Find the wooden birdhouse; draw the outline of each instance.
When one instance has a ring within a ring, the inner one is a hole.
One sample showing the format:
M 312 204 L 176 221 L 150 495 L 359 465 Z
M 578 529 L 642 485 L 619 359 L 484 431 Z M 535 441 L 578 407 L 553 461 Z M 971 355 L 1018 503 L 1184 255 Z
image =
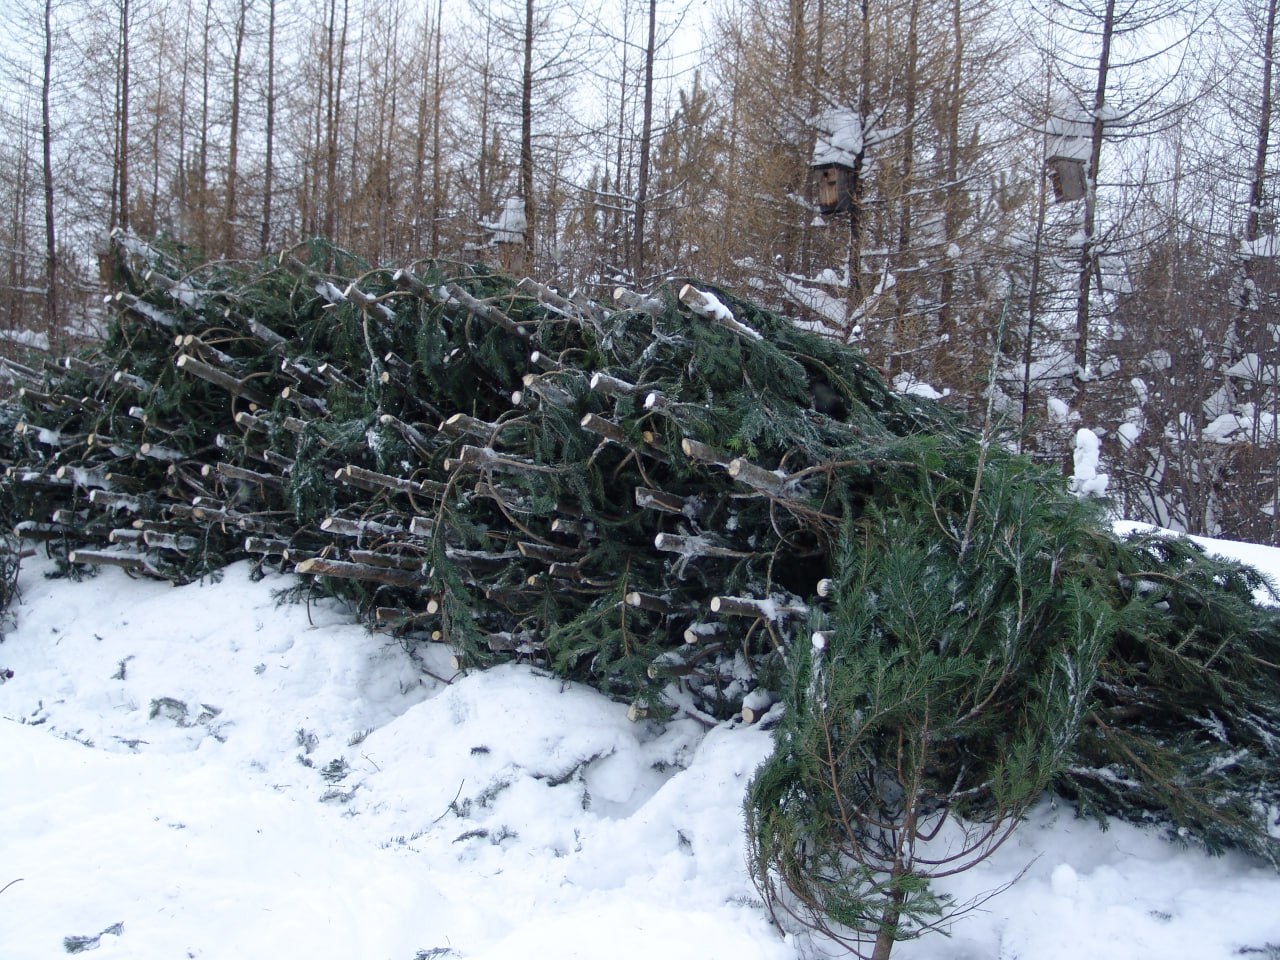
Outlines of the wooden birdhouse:
M 854 170 L 847 165 L 839 163 L 822 163 L 812 165 L 816 184 L 817 202 L 820 213 L 825 216 L 835 215 L 847 212 L 850 208 L 853 189 Z
M 1046 153 L 1046 166 L 1057 203 L 1084 199 L 1087 186 L 1087 166 L 1090 156 L 1093 132 L 1091 120 L 1079 107 L 1069 103 L 1059 103 L 1049 118 L 1046 128 L 1048 139 Z
M 1085 161 L 1074 156 L 1059 153 L 1050 155 L 1047 159 L 1047 167 L 1056 202 L 1067 202 L 1081 199 L 1085 196 L 1086 186 Z
M 818 207 L 821 214 L 827 216 L 848 212 L 852 207 L 858 187 L 857 178 L 864 158 L 866 145 L 862 118 L 856 110 L 850 107 L 832 107 L 812 120 L 817 132 L 810 168 L 814 173 Z

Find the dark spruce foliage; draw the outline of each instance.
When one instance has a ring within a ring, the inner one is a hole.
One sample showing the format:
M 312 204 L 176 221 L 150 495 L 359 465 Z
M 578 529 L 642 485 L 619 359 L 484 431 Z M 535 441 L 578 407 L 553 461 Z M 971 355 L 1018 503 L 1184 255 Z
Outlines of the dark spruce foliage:
M 1114 537 L 1101 514 L 1053 477 L 932 402 L 893 393 L 856 351 L 798 329 L 790 320 L 709 286 L 731 319 L 676 282 L 646 298 L 625 293 L 608 306 L 471 265 L 427 262 L 399 272 L 372 268 L 320 241 L 260 263 L 187 263 L 180 252 L 117 236 L 111 334 L 101 347 L 34 374 L 4 411 L 8 463 L 3 506 L 22 536 L 41 539 L 70 571 L 111 562 L 136 574 L 188 581 L 240 560 L 297 571 L 406 643 L 447 642 L 461 668 L 519 657 L 633 702 L 638 716 L 684 710 L 712 722 L 737 715 L 747 695 L 767 689 L 780 699 L 777 751 L 755 776 L 748 803 L 752 868 L 771 905 L 876 957 L 960 908 L 931 893 L 928 879 L 968 866 L 994 849 L 1046 787 L 1073 797 L 1083 811 L 1158 825 L 1213 850 L 1239 848 L 1280 863 L 1275 821 L 1280 807 L 1280 623 L 1254 596 L 1265 585 L 1254 571 L 1208 557 L 1188 541 L 1158 536 Z

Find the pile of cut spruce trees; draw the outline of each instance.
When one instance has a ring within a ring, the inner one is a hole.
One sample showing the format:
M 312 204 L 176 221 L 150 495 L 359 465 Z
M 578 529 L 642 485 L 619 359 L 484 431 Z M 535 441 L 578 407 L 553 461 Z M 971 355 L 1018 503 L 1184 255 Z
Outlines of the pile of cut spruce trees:
M 1089 683 L 1051 785 L 1089 811 L 1165 826 L 1212 849 L 1243 848 L 1276 863 L 1280 781 L 1280 634 L 1275 611 L 1254 598 L 1266 585 L 1254 570 L 1208 557 L 1189 542 L 1151 534 L 1117 539 L 1097 505 L 1078 500 L 1053 471 L 1009 452 L 993 425 L 972 426 L 936 402 L 894 392 L 856 350 L 805 330 L 788 318 L 697 280 L 677 280 L 646 294 L 619 288 L 605 301 L 468 264 L 432 261 L 378 270 L 324 241 L 306 242 L 262 261 L 202 261 L 183 250 L 120 233 L 112 237 L 108 336 L 93 348 L 35 366 L 5 361 L 14 396 L 3 406 L 4 502 L 15 539 L 40 542 L 70 575 L 107 565 L 181 584 L 240 561 L 299 575 L 298 590 L 346 600 L 365 622 L 409 645 L 446 643 L 459 670 L 519 659 L 630 702 L 635 719 L 680 713 L 704 719 L 785 722 L 796 657 L 876 646 L 888 671 L 916 648 L 909 606 L 878 600 L 922 588 L 947 597 L 926 639 L 945 660 L 947 631 L 1014 623 L 1036 655 L 1008 658 L 986 708 L 1013 711 L 1068 663 Z M 929 776 L 1002 748 L 994 726 L 959 736 Z M 1068 586 L 1111 617 L 1084 642 L 1062 615 Z M 857 590 L 861 635 L 851 635 L 844 611 Z M 1022 581 L 1031 557 L 1047 589 L 1030 591 Z M 909 546 L 920 563 L 889 563 Z

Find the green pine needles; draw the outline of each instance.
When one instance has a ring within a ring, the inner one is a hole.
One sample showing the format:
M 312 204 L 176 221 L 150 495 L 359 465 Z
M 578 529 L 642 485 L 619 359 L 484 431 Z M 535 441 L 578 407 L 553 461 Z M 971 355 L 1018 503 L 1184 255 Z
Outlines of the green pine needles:
M 1168 826 L 1178 840 L 1199 842 L 1212 852 L 1243 847 L 1280 868 L 1280 625 L 1280 608 L 1257 604 L 1257 593 L 1274 595 L 1274 588 L 1250 567 L 1209 558 L 1192 541 L 1140 533 L 1117 545 L 1098 545 L 1117 604 L 1135 612 L 1117 633 L 1094 686 L 1094 705 L 1055 786 L 1087 811 Z
M 42 541 L 70 573 L 111 563 L 138 575 L 187 581 L 239 559 L 300 574 L 406 644 L 446 643 L 460 670 L 512 659 L 535 663 L 632 703 L 636 717 L 686 712 L 710 723 L 759 712 L 751 705 L 776 699 L 777 750 L 753 780 L 747 807 L 752 872 L 773 909 L 877 960 L 966 907 L 934 893 L 929 882 L 990 855 L 1046 788 L 1071 796 L 1084 812 L 1156 825 L 1211 850 L 1242 849 L 1280 865 L 1280 616 L 1254 599 L 1266 586 L 1254 571 L 1212 559 L 1186 541 L 1153 536 L 1116 539 L 1098 509 L 1068 494 L 1063 479 L 1005 450 L 936 403 L 894 393 L 855 350 L 802 331 L 786 318 L 706 285 L 674 283 L 646 298 L 622 290 L 611 304 L 461 263 L 421 263 L 402 271 L 369 268 L 323 241 L 301 245 L 263 263 L 199 263 L 176 251 L 118 235 L 111 332 L 100 348 L 32 372 L 2 415 L 9 468 L 0 499 L 19 535 Z
M 1097 526 L 1095 515 L 1077 500 L 1046 495 L 1049 479 L 1021 461 L 997 461 L 980 495 L 979 522 L 963 556 L 959 533 L 966 477 L 953 465 L 950 477 L 931 476 L 925 455 L 914 483 L 906 476 L 859 517 L 845 520 L 836 552 L 833 614 L 825 629 L 791 651 L 790 685 L 776 752 L 755 777 L 747 805 L 752 860 L 758 884 L 772 904 L 864 956 L 887 957 L 895 941 L 916 937 L 970 905 L 955 905 L 930 891 L 928 880 L 965 870 L 995 850 L 1061 769 L 1089 707 L 1096 675 L 1119 619 L 1108 606 L 1090 602 L 1098 570 L 1085 546 Z

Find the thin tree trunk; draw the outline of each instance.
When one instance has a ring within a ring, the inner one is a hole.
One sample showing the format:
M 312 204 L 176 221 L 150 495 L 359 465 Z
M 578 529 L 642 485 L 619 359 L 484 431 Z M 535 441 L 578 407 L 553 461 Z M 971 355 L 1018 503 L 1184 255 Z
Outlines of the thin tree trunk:
M 119 123 L 120 101 L 120 73 L 118 61 L 116 62 L 114 74 L 113 108 L 111 136 L 112 165 L 109 198 L 108 229 L 113 231 L 119 224 Z
M 348 0 L 342 0 L 342 26 L 338 27 L 336 0 L 331 0 L 328 30 L 327 72 L 326 149 L 326 176 L 324 204 L 324 236 L 335 243 L 340 239 L 336 236 L 339 193 L 338 182 L 338 145 L 339 115 L 341 111 L 341 96 L 345 67 L 345 52 L 348 23 Z
M 856 157 L 852 173 L 853 183 L 849 214 L 849 243 L 847 269 L 849 284 L 846 311 L 846 336 L 851 336 L 856 312 L 862 305 L 864 298 L 862 275 L 862 246 L 864 222 L 863 198 L 865 189 L 863 182 L 866 126 L 871 109 L 871 50 L 870 0 L 859 0 L 861 19 L 859 114 L 864 134 L 863 148 Z
M 354 210 L 356 199 L 357 171 L 366 172 L 372 169 L 371 159 L 364 156 L 365 130 L 364 110 L 366 98 L 364 62 L 366 31 L 361 29 L 357 44 L 355 66 L 355 96 L 350 125 L 350 145 L 341 152 L 347 161 L 338 178 L 345 185 L 340 197 L 339 218 L 345 231 L 352 231 L 353 224 L 364 223 L 366 228 L 361 246 L 368 243 L 369 233 L 367 227 L 372 225 L 368 213 Z M 341 77 L 345 72 L 345 41 L 346 31 L 344 28 L 343 58 L 339 61 L 342 68 L 340 75 L 339 88 L 344 89 Z M 356 240 L 355 232 L 345 232 L 341 242 L 345 245 L 352 245 Z M 346 10 L 344 6 L 344 24 Z
M 809 95 L 815 81 L 811 74 L 811 65 L 816 63 L 816 55 L 810 49 L 808 26 L 808 0 L 789 0 L 787 7 L 787 23 L 788 35 L 785 97 L 796 107 L 811 102 Z M 802 238 L 809 232 L 804 225 L 808 219 L 806 210 L 801 219 L 790 213 L 785 215 L 779 229 L 780 264 L 784 271 L 793 271 L 806 262 L 806 246 Z M 801 195 L 809 172 L 797 164 L 788 173 L 784 190 L 787 195 Z
M 333 207 L 334 190 L 333 183 L 336 166 L 335 120 L 336 74 L 337 0 L 330 0 L 326 28 L 325 53 L 324 57 L 325 69 L 324 107 L 322 120 L 325 180 L 323 198 L 317 193 L 317 201 L 324 204 L 324 213 L 322 221 L 322 233 L 331 240 L 336 213 Z
M 207 251 L 210 243 L 208 216 L 208 162 L 209 140 L 210 84 L 210 42 L 212 14 L 212 0 L 206 0 L 202 45 L 202 77 L 201 110 L 197 180 L 197 242 L 201 251 Z
M 129 80 L 128 41 L 129 27 L 128 22 L 129 0 L 121 0 L 118 30 L 118 57 L 116 70 L 113 160 L 109 221 L 110 228 L 128 229 L 128 92 Z
M 184 13 L 181 70 L 178 99 L 177 144 L 177 166 L 176 175 L 178 208 L 185 217 L 189 211 L 189 172 L 187 168 L 187 118 L 190 59 L 191 8 L 187 7 Z
M 826 26 L 826 0 L 817 0 L 815 16 L 815 21 L 818 27 L 811 43 L 811 72 L 812 76 L 807 103 L 808 115 L 812 117 L 818 115 L 822 108 L 822 96 L 824 91 L 828 89 L 828 75 L 825 48 L 825 43 L 828 33 Z M 814 247 L 815 231 L 810 229 L 800 230 L 800 248 L 797 260 L 800 271 L 804 276 L 811 276 L 814 270 Z
M 120 183 L 120 225 L 122 229 L 129 230 L 129 133 L 130 95 L 130 0 L 122 0 L 121 15 L 121 66 L 119 147 L 120 167 L 119 179 Z
M 167 190 L 165 200 L 161 200 L 161 160 L 166 132 L 162 118 L 165 114 L 161 106 L 169 104 L 169 96 L 166 82 L 168 78 L 167 71 L 161 71 L 156 78 L 155 105 L 151 112 L 151 157 L 150 196 L 147 222 L 144 229 L 149 234 L 153 234 L 158 230 L 160 206 L 169 202 Z M 162 62 L 167 62 L 171 56 L 168 30 L 158 42 L 157 57 Z
M 1277 0 L 1269 0 L 1262 55 L 1263 75 L 1261 90 L 1261 103 L 1254 160 L 1244 238 L 1247 243 L 1254 243 L 1260 237 L 1260 218 L 1264 192 L 1267 155 L 1270 147 L 1269 139 L 1272 102 L 1272 87 L 1275 31 L 1277 16 Z
M 895 286 L 895 327 L 892 338 L 895 345 L 916 339 L 907 328 L 907 311 L 915 283 L 907 278 L 917 275 L 909 249 L 913 241 L 913 185 L 916 135 L 915 131 L 919 85 L 919 28 L 920 0 L 911 0 L 909 9 L 903 101 L 902 161 L 898 188 L 900 207 L 899 232 L 897 240 L 897 282 Z
M 57 250 L 55 227 L 55 200 L 51 142 L 52 132 L 50 103 L 51 92 L 53 39 L 52 30 L 52 0 L 44 0 L 44 48 L 42 82 L 42 158 L 44 190 L 46 241 L 46 285 L 47 321 L 51 347 L 60 329 Z
M 236 255 L 237 186 L 241 104 L 241 66 L 245 33 L 247 0 L 239 0 L 235 30 L 233 53 L 229 150 L 222 248 L 224 256 L 229 258 Z
M 375 262 L 380 262 L 389 255 L 396 258 L 402 248 L 398 217 L 393 208 L 395 197 L 393 186 L 393 164 L 396 156 L 395 131 L 400 99 L 400 61 L 397 30 L 389 30 L 384 38 L 383 69 L 384 86 L 381 95 L 376 88 L 372 94 L 379 99 L 379 112 L 376 168 L 378 172 L 376 221 L 378 225 L 377 232 Z M 404 11 L 397 9 L 397 17 Z
M 524 241 L 526 267 L 531 269 L 533 265 L 536 234 L 535 226 L 534 169 L 532 142 L 532 104 L 534 17 L 534 0 L 526 0 L 525 11 L 523 62 L 521 93 L 521 123 L 520 180 L 524 203 L 525 222 Z
M 1270 147 L 1270 133 L 1277 0 L 1268 0 L 1262 55 L 1263 71 L 1260 111 L 1244 236 L 1245 246 L 1243 268 L 1245 280 L 1240 312 L 1246 340 L 1256 353 L 1260 395 L 1264 389 L 1263 384 L 1270 384 L 1273 420 L 1276 412 L 1275 405 L 1280 402 L 1276 388 L 1277 366 L 1272 365 L 1269 370 L 1264 362 L 1268 352 L 1274 353 L 1274 347 L 1267 333 L 1268 325 L 1255 315 L 1259 307 L 1255 264 L 1256 250 L 1253 246 L 1261 235 L 1261 212 L 1264 196 L 1267 157 Z M 1280 470 L 1271 463 L 1272 481 L 1270 495 L 1272 537 L 1276 520 L 1280 513 Z M 1254 420 L 1252 443 L 1256 449 L 1267 442 L 1261 427 L 1262 417 L 1257 415 Z M 1261 395 L 1256 398 L 1260 407 L 1265 397 Z
M 491 193 L 491 176 L 489 148 L 491 133 L 490 115 L 492 91 L 492 19 L 486 7 L 484 54 L 481 78 L 481 96 L 478 137 L 479 147 L 477 162 L 477 213 L 482 217 L 489 211 L 492 200 Z
M 443 74 L 441 60 L 443 0 L 437 0 L 435 25 L 434 64 L 432 106 L 432 198 L 430 208 L 430 251 L 432 256 L 438 256 L 440 251 L 440 221 L 443 204 L 441 125 L 443 109 Z
M 915 127 L 919 82 L 919 16 L 920 0 L 911 0 L 909 11 L 903 103 L 903 155 L 901 171 L 901 212 L 898 244 L 900 260 L 905 264 L 913 237 L 912 210 L 912 183 L 914 172 Z
M 259 252 L 265 255 L 270 241 L 272 226 L 272 210 L 274 182 L 274 135 L 276 102 L 275 81 L 276 0 L 268 0 L 267 89 L 266 98 L 264 190 Z
M 313 103 L 314 111 L 309 132 L 310 154 L 304 169 L 306 207 L 304 219 L 304 231 L 308 234 L 318 234 L 322 228 L 323 222 L 322 210 L 324 201 L 322 193 L 325 166 L 327 123 L 332 95 L 332 32 L 336 0 L 329 0 L 330 7 L 323 48 L 319 53 L 318 59 L 322 65 L 322 75 L 317 78 L 317 94 Z
M 643 281 L 645 254 L 645 228 L 653 118 L 653 82 L 656 28 L 656 0 L 649 0 L 647 41 L 645 51 L 643 106 L 639 162 L 635 208 L 632 269 L 633 282 L 639 284 Z
M 615 143 L 612 188 L 613 200 L 606 206 L 605 221 L 608 225 L 606 232 L 611 247 L 609 267 L 619 266 L 630 261 L 620 215 L 624 186 L 624 145 L 628 139 L 627 130 L 628 69 L 631 46 L 626 40 L 630 31 L 630 4 L 623 4 L 622 13 L 621 36 L 625 39 L 621 46 L 621 61 L 619 73 L 619 90 L 617 111 L 618 125 Z M 610 186 L 607 168 L 603 183 L 607 190 Z
M 426 210 L 425 170 L 427 159 L 428 139 L 432 132 L 432 118 L 428 112 L 433 99 L 429 94 L 432 84 L 427 67 L 432 58 L 431 47 L 431 16 L 429 11 L 424 13 L 419 52 L 422 79 L 416 114 L 411 200 L 413 213 L 411 217 L 411 230 L 408 240 L 411 256 L 419 255 L 422 246 L 424 209 Z M 434 218 L 434 210 L 426 216 Z
M 946 262 L 942 273 L 939 314 L 939 328 L 942 335 L 948 337 L 950 343 L 955 343 L 955 264 L 951 255 L 951 246 L 956 243 L 959 231 L 960 209 L 959 161 L 960 155 L 960 115 L 963 103 L 963 90 L 964 34 L 962 29 L 961 8 L 962 0 L 952 0 L 951 18 L 954 47 L 948 94 L 948 110 L 946 134 L 946 154 L 943 173 L 945 185 L 944 232 L 947 245 Z
M 1094 240 L 1096 226 L 1097 184 L 1104 127 L 1103 112 L 1106 101 L 1111 46 L 1115 19 L 1115 0 L 1107 0 L 1102 27 L 1102 46 L 1099 59 L 1092 109 L 1091 151 L 1087 171 L 1084 220 L 1082 226 L 1083 238 L 1077 282 L 1076 338 L 1074 357 L 1077 378 L 1083 378 L 1088 368 L 1088 353 L 1090 326 L 1090 289 L 1097 262 Z

